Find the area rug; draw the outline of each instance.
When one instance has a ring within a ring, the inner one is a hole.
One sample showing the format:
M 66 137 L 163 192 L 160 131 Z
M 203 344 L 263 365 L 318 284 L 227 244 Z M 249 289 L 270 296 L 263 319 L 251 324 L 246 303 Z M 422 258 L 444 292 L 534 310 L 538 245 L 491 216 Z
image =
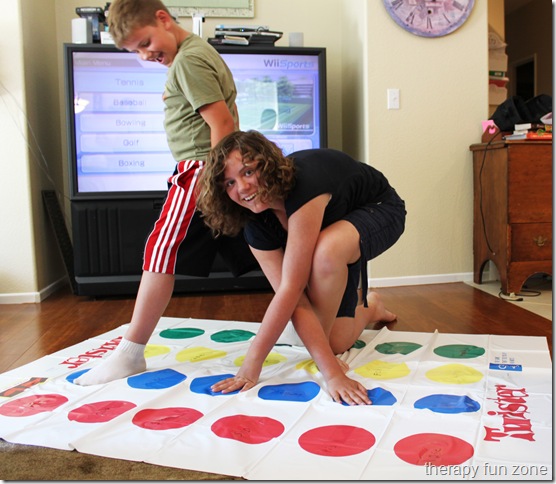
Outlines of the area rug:
M 250 391 L 225 395 L 209 390 L 214 382 L 236 373 L 259 327 L 258 323 L 171 318 L 162 318 L 146 349 L 147 372 L 103 385 L 80 387 L 72 381 L 112 352 L 125 332 L 125 326 L 0 375 L 0 437 L 7 442 L 47 447 L 93 455 L 258 480 L 402 480 L 457 479 L 552 480 L 552 364 L 545 337 L 448 334 L 365 330 L 354 346 L 340 357 L 351 366 L 348 375 L 364 384 L 374 405 L 352 407 L 334 402 L 327 393 L 323 377 L 304 347 L 278 343 L 265 361 L 259 384 Z

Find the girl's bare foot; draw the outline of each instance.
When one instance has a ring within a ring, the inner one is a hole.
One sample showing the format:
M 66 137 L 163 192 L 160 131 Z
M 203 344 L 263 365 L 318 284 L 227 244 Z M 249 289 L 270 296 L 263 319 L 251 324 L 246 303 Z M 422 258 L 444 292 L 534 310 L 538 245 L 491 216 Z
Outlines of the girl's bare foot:
M 370 291 L 367 295 L 368 308 L 361 308 L 369 313 L 365 315 L 368 322 L 368 324 L 379 322 L 392 322 L 396 320 L 397 316 L 393 313 L 386 309 L 380 297 L 377 292 Z

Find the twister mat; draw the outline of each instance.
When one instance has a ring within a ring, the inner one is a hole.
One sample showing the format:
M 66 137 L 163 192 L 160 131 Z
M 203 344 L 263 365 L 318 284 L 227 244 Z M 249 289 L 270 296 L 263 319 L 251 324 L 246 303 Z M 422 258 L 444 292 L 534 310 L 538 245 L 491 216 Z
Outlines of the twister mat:
M 0 375 L 0 437 L 8 442 L 57 448 L 102 456 L 261 480 L 372 480 L 487 479 L 552 480 L 552 363 L 545 338 L 536 337 L 448 334 L 366 330 L 352 348 L 340 357 L 350 365 L 349 375 L 365 384 L 374 405 L 353 407 L 335 403 L 324 390 L 323 378 L 305 348 L 277 344 L 266 360 L 259 384 L 248 392 L 225 395 L 210 392 L 211 383 L 236 372 L 259 326 L 253 323 L 190 319 L 162 318 L 146 349 L 147 372 L 104 385 L 81 387 L 71 381 L 114 350 L 125 331 L 125 326 Z

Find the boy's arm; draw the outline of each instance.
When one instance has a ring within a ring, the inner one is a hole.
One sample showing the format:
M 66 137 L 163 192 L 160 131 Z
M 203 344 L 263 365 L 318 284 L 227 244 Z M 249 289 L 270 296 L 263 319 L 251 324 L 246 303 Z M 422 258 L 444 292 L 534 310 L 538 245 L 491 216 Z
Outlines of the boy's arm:
M 221 100 L 210 104 L 205 105 L 199 108 L 199 113 L 210 127 L 211 133 L 211 147 L 214 147 L 222 138 L 236 130 L 236 127 L 234 119 L 225 101 Z

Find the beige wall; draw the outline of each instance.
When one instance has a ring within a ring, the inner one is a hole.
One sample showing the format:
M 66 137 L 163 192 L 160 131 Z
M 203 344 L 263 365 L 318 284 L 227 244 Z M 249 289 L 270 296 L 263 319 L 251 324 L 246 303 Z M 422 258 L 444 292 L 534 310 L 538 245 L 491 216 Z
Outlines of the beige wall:
M 27 161 L 25 111 L 23 43 L 18 0 L 4 0 L 3 7 L 7 14 L 0 16 L 0 28 L 2 32 L 0 39 L 0 92 L 2 99 L 0 110 L 0 161 L 2 177 L 0 175 L 0 218 L 2 229 L 0 240 L 0 293 L 17 293 L 37 289 L 37 284 L 35 271 L 31 200 L 29 196 L 30 175 Z
M 371 278 L 423 278 L 429 282 L 447 280 L 462 280 L 472 269 L 472 165 L 469 145 L 481 139 L 481 121 L 487 117 L 487 15 L 486 2 L 476 2 L 470 18 L 459 30 L 445 37 L 433 39 L 418 37 L 404 31 L 391 21 L 381 2 L 370 1 L 367 31 L 369 96 L 367 106 L 369 119 L 368 132 L 370 163 L 387 173 L 391 182 L 406 201 L 408 214 L 406 231 L 399 243 L 371 264 Z M 386 110 L 386 90 L 392 87 L 400 89 L 401 110 Z
M 54 0 L 44 0 L 39 3 L 32 0 L 7 0 L 3 5 L 5 12 L 0 21 L 2 32 L 0 70 L 2 105 L 0 112 L 0 154 L 2 170 L 0 196 L 0 219 L 2 223 L 2 236 L 0 240 L 0 295 L 4 296 L 0 302 L 36 301 L 48 295 L 66 275 L 42 202 L 41 190 L 56 188 L 63 195 L 60 135 L 60 103 L 58 96 L 57 46 L 52 33 L 55 29 Z
M 472 268 L 472 186 L 470 144 L 480 139 L 480 123 L 487 115 L 487 2 L 477 1 L 469 21 L 456 32 L 443 38 L 425 39 L 406 33 L 390 19 L 380 0 L 255 0 L 256 15 L 254 19 L 208 19 L 203 26 L 204 38 L 211 36 L 217 23 L 263 24 L 285 33 L 280 45 L 286 45 L 289 32 L 304 31 L 306 46 L 326 46 L 328 64 L 329 144 L 367 161 L 385 172 L 409 206 L 406 232 L 398 244 L 371 264 L 371 282 L 379 285 L 439 282 L 469 278 Z M 20 92 L 23 66 L 36 62 L 51 75 L 58 76 L 58 93 L 54 85 L 47 84 L 59 111 L 49 108 L 50 118 L 41 113 L 39 96 L 35 94 L 42 82 L 39 68 L 31 68 L 32 79 L 27 81 L 27 101 L 32 100 L 33 122 L 39 125 L 51 123 L 52 134 L 45 128 L 41 142 L 52 158 L 54 178 L 67 195 L 67 183 L 64 124 L 61 44 L 71 40 L 71 19 L 75 17 L 75 7 L 84 5 L 80 0 L 42 0 L 53 36 L 41 33 L 45 47 L 41 49 L 38 35 L 23 34 L 15 28 L 20 18 L 11 18 L 20 6 L 40 3 L 32 0 L 5 0 L 13 4 L 4 23 L 17 39 L 31 39 L 35 49 L 25 51 L 28 57 L 24 65 L 20 47 L 14 50 L 14 39 L 3 35 L 4 53 L 9 52 L 9 63 L 3 58 L 0 69 L 9 72 L 7 79 L 23 104 L 25 96 Z M 8 217 L 14 226 L 16 221 L 24 227 L 14 243 L 0 242 L 1 272 L 0 293 L 36 293 L 60 277 L 60 257 L 51 246 L 49 256 L 59 264 L 53 269 L 45 259 L 34 260 L 43 250 L 37 246 L 48 229 L 34 220 L 42 216 L 34 187 L 30 196 L 28 167 L 31 163 L 25 142 L 17 141 L 15 148 L 19 149 L 18 162 L 12 155 L 10 168 L 3 166 L 10 174 L 11 193 L 21 194 L 12 216 L 13 201 L 1 193 L 3 204 L 9 203 Z M 401 93 L 401 110 L 386 110 L 386 88 L 399 88 Z M 0 122 L 12 130 L 11 139 L 19 138 L 10 118 L 0 113 Z M 31 275 L 15 284 L 9 281 L 20 278 L 22 265 Z M 191 19 L 181 18 L 181 25 L 190 29 Z M 90 1 L 88 6 L 104 6 L 105 1 Z

